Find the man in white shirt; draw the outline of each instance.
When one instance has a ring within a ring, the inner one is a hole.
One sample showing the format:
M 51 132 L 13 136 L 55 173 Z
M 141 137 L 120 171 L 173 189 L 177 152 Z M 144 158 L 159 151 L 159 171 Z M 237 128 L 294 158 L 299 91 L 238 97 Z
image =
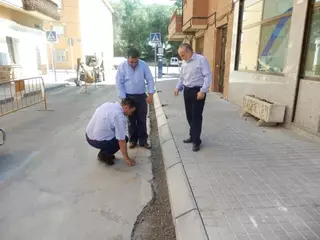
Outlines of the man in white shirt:
M 126 116 L 131 116 L 136 109 L 135 104 L 133 100 L 129 98 L 124 98 L 121 103 L 114 103 L 108 102 L 104 104 L 97 108 L 86 129 L 86 138 L 88 142 L 91 146 L 100 150 L 98 157 L 99 160 L 113 166 L 115 157 L 114 154 L 120 150 L 122 154 L 127 165 L 131 167 L 135 164 L 134 160 L 130 159 L 128 155 L 127 148 L 127 143 L 128 139 L 126 135 L 126 124 L 127 120 Z

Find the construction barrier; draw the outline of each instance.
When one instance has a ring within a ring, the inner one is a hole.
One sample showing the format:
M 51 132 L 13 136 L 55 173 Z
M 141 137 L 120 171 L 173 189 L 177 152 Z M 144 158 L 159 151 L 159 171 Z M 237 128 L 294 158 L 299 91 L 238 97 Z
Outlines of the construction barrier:
M 44 103 L 44 110 L 47 110 L 47 102 L 44 81 L 42 77 L 32 77 L 30 78 L 18 79 L 7 81 L 0 82 L 0 117 L 17 111 L 40 103 Z

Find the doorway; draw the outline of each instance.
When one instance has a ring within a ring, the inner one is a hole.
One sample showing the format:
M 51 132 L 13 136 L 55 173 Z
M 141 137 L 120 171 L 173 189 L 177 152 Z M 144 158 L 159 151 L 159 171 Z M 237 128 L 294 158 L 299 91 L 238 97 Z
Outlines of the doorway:
M 226 57 L 226 53 L 227 33 L 227 25 L 217 29 L 216 42 L 216 57 L 215 55 L 216 63 L 214 79 L 214 88 L 216 92 L 224 93 L 224 79 L 225 75 Z

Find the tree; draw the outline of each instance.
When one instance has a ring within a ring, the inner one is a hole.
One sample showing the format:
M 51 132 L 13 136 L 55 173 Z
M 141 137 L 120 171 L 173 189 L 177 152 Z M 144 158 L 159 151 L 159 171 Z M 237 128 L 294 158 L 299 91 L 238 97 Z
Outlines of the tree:
M 148 60 L 152 59 L 154 56 L 153 51 L 154 53 L 153 47 L 149 45 L 150 32 L 160 32 L 162 36 L 162 42 L 167 44 L 168 28 L 169 22 L 175 8 L 174 6 L 158 5 L 143 5 L 140 0 L 121 0 L 120 3 L 112 4 L 115 11 L 114 16 L 114 34 L 115 38 L 114 51 L 116 56 L 125 56 L 128 48 L 132 46 L 136 47 L 142 54 L 142 57 Z
M 182 9 L 183 4 L 182 0 L 176 0 L 175 4 L 174 4 L 176 8 L 181 9 Z

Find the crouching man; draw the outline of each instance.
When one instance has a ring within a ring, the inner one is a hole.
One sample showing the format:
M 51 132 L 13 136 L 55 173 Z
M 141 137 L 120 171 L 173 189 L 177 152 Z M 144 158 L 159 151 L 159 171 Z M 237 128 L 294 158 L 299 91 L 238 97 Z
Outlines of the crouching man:
M 115 157 L 114 154 L 120 150 L 127 165 L 131 167 L 131 166 L 135 165 L 135 161 L 129 158 L 127 150 L 127 143 L 128 139 L 126 135 L 126 124 L 127 120 L 126 116 L 131 116 L 136 109 L 135 104 L 133 100 L 129 98 L 124 98 L 121 103 L 114 103 L 108 102 L 104 104 L 97 108 L 86 129 L 86 138 L 88 142 L 91 146 L 95 148 L 100 149 L 98 156 L 99 161 L 106 163 L 113 166 Z

